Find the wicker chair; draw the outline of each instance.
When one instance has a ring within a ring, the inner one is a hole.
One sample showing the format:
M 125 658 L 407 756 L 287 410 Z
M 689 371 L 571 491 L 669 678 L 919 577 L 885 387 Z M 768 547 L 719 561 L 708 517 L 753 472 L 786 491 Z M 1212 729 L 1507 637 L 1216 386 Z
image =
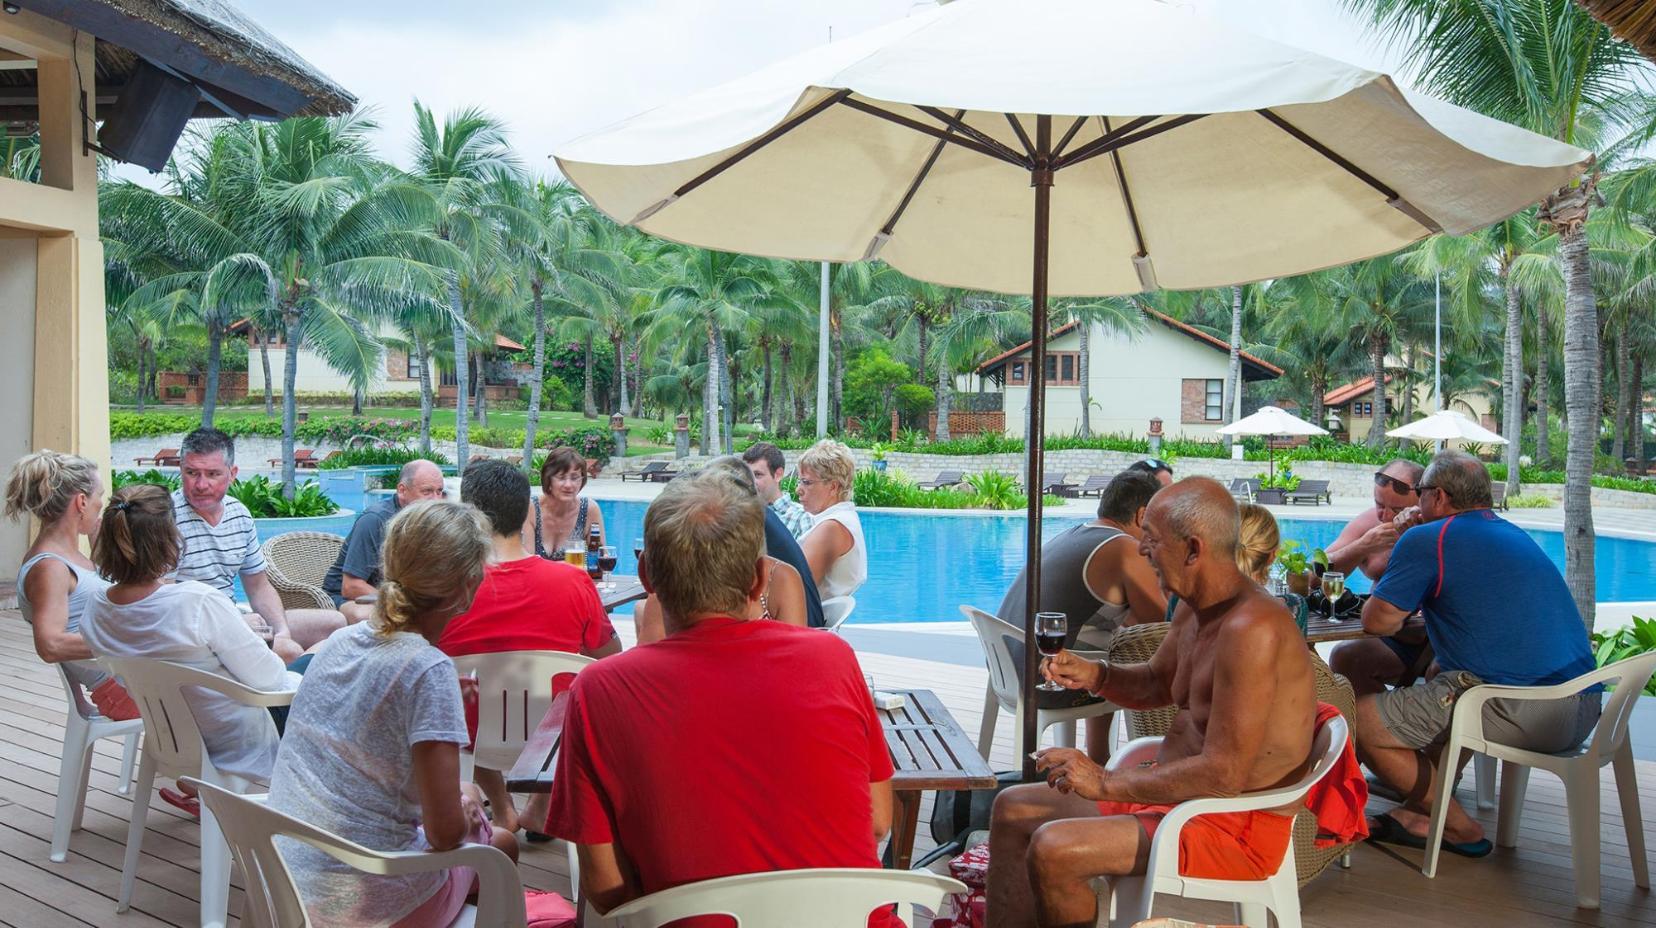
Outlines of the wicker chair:
M 1293 835 L 1299 885 L 1303 886 L 1336 861 L 1347 857 L 1351 845 L 1338 845 L 1318 849 L 1315 840 L 1317 832 L 1315 815 L 1302 809 L 1295 817 Z M 1113 637 L 1109 653 L 1111 663 L 1138 663 L 1148 661 L 1167 634 L 1169 623 L 1157 622 L 1121 628 Z M 1332 704 L 1349 720 L 1355 717 L 1355 694 L 1348 680 L 1330 669 L 1320 656 L 1311 651 L 1318 700 Z M 1128 739 L 1167 735 L 1177 711 L 1169 706 L 1150 710 L 1123 710 Z
M 268 575 L 285 609 L 336 609 L 333 600 L 321 587 L 326 574 L 336 560 L 345 542 L 343 537 L 329 533 L 310 531 L 295 531 L 273 537 L 261 547 L 268 565 Z

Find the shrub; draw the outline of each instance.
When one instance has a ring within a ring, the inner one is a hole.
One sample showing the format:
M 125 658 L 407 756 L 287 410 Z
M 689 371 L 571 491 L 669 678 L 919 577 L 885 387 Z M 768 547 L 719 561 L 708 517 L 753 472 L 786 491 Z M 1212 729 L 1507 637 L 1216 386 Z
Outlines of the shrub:
M 547 432 L 544 436 L 537 436 L 539 446 L 548 449 L 562 445 L 574 448 L 585 457 L 597 460 L 601 464 L 607 464 L 613 454 L 614 442 L 612 434 L 607 427 L 591 426 L 562 431 Z M 520 430 L 519 439 L 520 446 L 522 437 Z
M 1297 490 L 1301 482 L 1301 478 L 1293 473 L 1291 469 L 1285 466 L 1282 470 L 1272 475 L 1262 472 L 1258 473 L 1255 478 L 1258 482 L 1260 489 L 1272 489 L 1290 492 Z
M 110 491 L 112 493 L 128 485 L 141 484 L 150 484 L 164 487 L 169 490 L 178 490 L 181 486 L 181 478 L 175 473 L 167 473 L 154 468 L 141 472 L 133 470 L 117 470 L 112 473 Z
M 1591 634 L 1591 641 L 1598 666 L 1604 666 L 1631 657 L 1656 650 L 1656 619 L 1648 619 L 1635 616 L 1631 619 L 1632 624 L 1609 634 L 1595 632 Z M 1656 696 L 1656 676 L 1646 686 L 1644 693 Z
M 1656 480 L 1631 477 L 1601 476 L 1593 476 L 1592 485 L 1596 487 L 1642 493 L 1656 494 Z
M 1023 508 L 1027 505 L 1025 497 L 1019 490 L 1017 482 L 1014 476 L 993 471 L 967 475 L 966 484 L 971 487 L 971 494 L 975 505 L 992 510 L 1004 510 L 1018 508 Z
M 441 466 L 451 463 L 448 458 L 435 450 L 428 454 L 424 454 L 413 448 L 397 446 L 346 449 L 325 458 L 318 467 L 323 470 L 340 469 L 356 466 L 400 466 L 413 460 L 423 458 Z
M 324 441 L 344 447 L 352 437 L 365 436 L 383 441 L 402 442 L 417 436 L 418 423 L 413 420 L 395 418 L 342 416 L 338 417 L 314 417 L 305 422 L 298 423 L 295 430 L 296 438 L 312 442 Z M 276 434 L 280 434 L 279 421 Z
M 333 514 L 339 508 L 314 482 L 297 488 L 293 499 L 289 500 L 282 493 L 282 484 L 260 475 L 233 481 L 228 490 L 228 494 L 245 504 L 254 518 L 292 517 L 315 517 Z
M 852 487 L 857 506 L 867 508 L 964 509 L 984 508 L 1001 510 L 1025 508 L 1025 497 L 1011 476 L 992 472 L 968 478 L 973 490 L 940 489 L 928 491 L 920 489 L 912 479 L 899 470 L 878 471 L 864 468 L 856 473 Z M 1063 501 L 1057 497 L 1045 496 L 1044 505 L 1057 505 Z M 794 486 L 784 480 L 784 491 L 792 495 Z
M 187 432 L 199 425 L 199 418 L 191 415 L 159 413 L 140 413 L 110 410 L 110 435 L 112 440 L 138 438 Z
M 1536 493 L 1534 494 L 1517 494 L 1506 497 L 1506 503 L 1509 508 L 1518 509 L 1540 509 L 1553 507 L 1556 503 L 1551 498 L 1543 494 Z

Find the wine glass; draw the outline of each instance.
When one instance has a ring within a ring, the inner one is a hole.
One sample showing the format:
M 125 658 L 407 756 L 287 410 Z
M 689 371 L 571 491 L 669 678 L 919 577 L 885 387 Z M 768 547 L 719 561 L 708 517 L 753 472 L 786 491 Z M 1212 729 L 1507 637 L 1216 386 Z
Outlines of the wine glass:
M 1327 571 L 1322 575 L 1321 588 L 1328 606 L 1329 613 L 1331 617 L 1337 612 L 1337 604 L 1345 592 L 1345 573 L 1338 571 Z
M 1046 658 L 1056 657 L 1063 649 L 1068 629 L 1066 613 L 1050 612 L 1038 612 L 1036 616 L 1036 640 L 1039 651 Z M 1047 691 L 1062 691 L 1064 687 L 1052 681 L 1044 681 L 1035 688 Z
M 618 553 L 615 546 L 605 545 L 600 547 L 598 560 L 599 566 L 605 577 L 604 590 L 613 591 L 616 587 L 612 575 L 618 564 Z

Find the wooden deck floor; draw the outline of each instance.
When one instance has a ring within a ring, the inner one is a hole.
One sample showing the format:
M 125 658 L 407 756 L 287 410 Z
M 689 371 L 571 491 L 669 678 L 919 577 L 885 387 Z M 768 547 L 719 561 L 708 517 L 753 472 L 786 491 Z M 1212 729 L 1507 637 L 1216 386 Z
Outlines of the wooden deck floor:
M 0 925 L 24 928 L 67 926 L 188 926 L 198 924 L 198 827 L 163 802 L 152 801 L 134 908 L 122 916 L 114 913 L 130 803 L 115 791 L 120 759 L 116 742 L 101 742 L 94 761 L 83 831 L 74 834 L 67 862 L 57 865 L 47 861 L 62 737 L 63 698 L 56 675 L 36 658 L 25 626 L 14 612 L 0 612 Z M 1436 880 L 1426 880 L 1418 871 L 1419 853 L 1364 845 L 1356 850 L 1351 871 L 1331 870 L 1302 890 L 1304 924 L 1310 928 L 1397 928 L 1402 925 L 1438 925 L 1465 928 L 1592 925 L 1619 928 L 1656 925 L 1656 898 L 1635 886 L 1609 768 L 1603 777 L 1603 906 L 1595 912 L 1575 908 L 1564 797 L 1557 781 L 1539 772 L 1532 777 L 1519 847 L 1477 862 L 1445 855 Z M 943 663 L 865 652 L 861 661 L 880 687 L 932 688 L 969 733 L 976 734 L 981 715 L 986 672 Z M 569 893 L 567 868 L 558 845 L 525 846 L 520 868 L 526 886 Z M 1656 763 L 1638 762 L 1648 844 L 1656 849 Z M 1228 908 L 1165 898 L 1157 913 L 1204 921 L 1228 921 Z M 1012 769 L 1010 716 L 1002 715 L 991 760 L 995 769 Z M 916 856 L 932 846 L 923 818 Z M 1479 815 L 1493 835 L 1493 812 Z M 231 912 L 240 906 L 239 892 L 232 892 Z M 617 623 L 628 638 L 631 626 Z

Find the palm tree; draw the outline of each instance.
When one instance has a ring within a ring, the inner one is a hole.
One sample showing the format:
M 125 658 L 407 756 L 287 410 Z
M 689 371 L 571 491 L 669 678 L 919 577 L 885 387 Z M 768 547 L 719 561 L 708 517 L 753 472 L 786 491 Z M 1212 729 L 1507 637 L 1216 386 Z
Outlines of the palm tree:
M 685 246 L 670 246 L 662 252 L 667 282 L 658 293 L 649 328 L 656 338 L 673 332 L 682 333 L 692 320 L 705 338 L 708 366 L 704 384 L 702 446 L 705 454 L 718 447 L 730 448 L 729 436 L 721 443 L 721 398 L 725 367 L 726 333 L 741 326 L 748 318 L 751 307 L 764 297 L 768 286 L 768 267 L 761 259 Z M 726 407 L 725 418 L 733 411 Z
M 1579 4 L 1554 0 L 1344 0 L 1345 5 L 1366 16 L 1405 49 L 1407 64 L 1426 89 L 1489 116 L 1513 122 L 1568 143 L 1593 142 L 1590 125 L 1634 125 L 1642 100 L 1637 81 L 1644 64 L 1634 46 L 1617 40 Z M 1597 182 L 1596 173 L 1543 199 L 1538 214 L 1544 225 L 1559 236 L 1558 251 L 1566 287 L 1564 322 L 1567 412 L 1569 421 L 1565 502 L 1566 578 L 1586 626 L 1592 628 L 1595 599 L 1591 477 L 1599 430 L 1599 321 L 1589 271 L 1589 244 L 1586 225 Z
M 995 353 L 1008 341 L 1015 342 L 1020 334 L 1029 331 L 1030 313 L 1027 298 L 1006 298 L 995 293 L 962 293 L 955 310 L 934 330 L 937 414 L 936 441 L 948 441 L 951 437 L 949 421 L 952 409 L 954 375 L 973 371 L 983 357 Z M 1065 304 L 1059 311 L 1069 313 L 1079 321 L 1108 316 L 1108 310 L 1093 309 L 1093 304 Z M 1085 398 L 1086 356 L 1083 348 L 1082 361 L 1082 391 Z M 1091 321 L 1084 321 L 1083 329 L 1087 328 Z
M 467 308 L 463 298 L 462 282 L 481 284 L 485 270 L 503 264 L 503 228 L 522 238 L 532 238 L 536 230 L 532 218 L 501 200 L 497 182 L 520 174 L 519 162 L 507 143 L 505 124 L 474 107 L 449 114 L 440 127 L 431 111 L 415 100 L 414 177 L 427 188 L 437 210 L 431 232 L 457 249 L 463 260 L 449 271 L 446 289 L 456 389 L 456 460 L 463 468 L 469 459 L 470 381 Z
M 1325 395 L 1350 369 L 1360 353 L 1351 338 L 1351 332 L 1326 285 L 1326 279 L 1318 275 L 1303 275 L 1269 282 L 1264 303 L 1271 308 L 1264 324 L 1265 339 L 1273 346 L 1273 350 L 1262 350 L 1268 360 L 1282 364 L 1294 380 L 1303 384 L 1311 413 L 1311 421 L 1320 426 L 1326 422 Z
M 1137 333 L 1144 330 L 1145 318 L 1137 303 L 1130 298 L 1113 297 L 1096 300 L 1065 300 L 1055 307 L 1055 320 L 1061 325 L 1073 322 L 1079 323 L 1079 399 L 1081 407 L 1080 434 L 1084 437 L 1091 437 L 1090 408 L 1091 337 L 1095 326 L 1102 325 L 1108 330 L 1124 333 Z

